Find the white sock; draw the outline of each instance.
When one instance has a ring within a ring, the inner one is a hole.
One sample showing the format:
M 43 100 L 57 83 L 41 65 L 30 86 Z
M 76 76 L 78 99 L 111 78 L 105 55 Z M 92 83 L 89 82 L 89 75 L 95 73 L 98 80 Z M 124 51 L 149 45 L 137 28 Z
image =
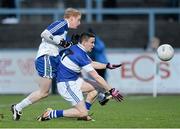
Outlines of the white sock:
M 25 98 L 25 99 L 20 102 L 21 103 L 16 104 L 16 108 L 15 106 L 16 110 L 20 111 L 24 108 L 33 103 L 27 98 Z

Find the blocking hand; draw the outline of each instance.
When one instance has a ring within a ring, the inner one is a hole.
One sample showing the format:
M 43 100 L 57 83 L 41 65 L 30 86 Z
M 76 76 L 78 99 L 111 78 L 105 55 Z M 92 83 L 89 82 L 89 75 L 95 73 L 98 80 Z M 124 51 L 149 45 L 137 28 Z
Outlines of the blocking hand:
M 61 45 L 59 46 L 66 48 L 72 45 L 72 43 L 65 40 L 61 40 L 59 44 L 57 45 Z
M 121 102 L 123 100 L 123 96 L 119 93 L 119 91 L 114 88 L 113 87 L 110 91 L 109 89 L 109 92 L 116 101 Z
M 106 68 L 111 69 L 115 69 L 120 67 L 121 66 L 123 65 L 121 64 L 112 64 L 108 63 L 106 66 Z

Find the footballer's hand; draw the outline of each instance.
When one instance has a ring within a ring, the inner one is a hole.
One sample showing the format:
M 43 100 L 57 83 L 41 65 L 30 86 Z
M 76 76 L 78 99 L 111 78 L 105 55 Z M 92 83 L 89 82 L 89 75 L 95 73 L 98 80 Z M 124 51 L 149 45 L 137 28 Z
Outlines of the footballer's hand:
M 110 91 L 109 89 L 109 92 L 116 101 L 121 102 L 123 100 L 123 96 L 119 93 L 119 91 L 114 88 L 113 87 Z
M 113 64 L 107 63 L 106 68 L 111 69 L 115 69 L 120 67 L 121 66 L 123 65 L 121 64 Z
M 67 41 L 63 39 L 63 41 L 62 39 L 58 45 L 60 45 L 62 47 L 66 48 L 72 45 L 72 43 Z

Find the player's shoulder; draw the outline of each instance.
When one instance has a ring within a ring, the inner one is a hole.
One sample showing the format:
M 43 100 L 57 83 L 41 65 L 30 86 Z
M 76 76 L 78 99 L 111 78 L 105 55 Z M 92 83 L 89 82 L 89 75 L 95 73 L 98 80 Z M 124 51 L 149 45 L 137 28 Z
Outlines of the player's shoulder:
M 67 24 L 67 21 L 64 19 L 60 19 L 55 22 L 57 22 L 62 23 L 60 22 L 65 23 Z
M 86 52 L 81 49 L 78 45 L 72 45 L 70 48 L 77 53 L 82 54 L 86 54 Z
M 58 20 L 57 20 L 51 23 L 51 25 L 67 25 L 67 21 L 64 19 L 60 19 Z

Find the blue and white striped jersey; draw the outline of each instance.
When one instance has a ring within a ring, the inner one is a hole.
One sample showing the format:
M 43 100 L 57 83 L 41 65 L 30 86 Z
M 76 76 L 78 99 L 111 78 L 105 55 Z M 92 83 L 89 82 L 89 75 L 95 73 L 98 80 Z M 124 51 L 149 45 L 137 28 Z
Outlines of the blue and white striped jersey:
M 53 36 L 58 35 L 63 35 L 67 34 L 68 28 L 68 24 L 66 20 L 64 19 L 56 21 L 50 25 L 45 29 L 49 30 L 52 34 Z
M 62 38 L 63 39 L 67 40 L 66 39 L 67 32 L 69 28 L 68 27 L 68 22 L 64 19 L 60 19 L 62 20 L 58 20 L 48 26 L 46 29 L 47 30 L 54 36 L 56 36 L 56 35 L 60 36 L 59 42 Z M 46 40 L 43 38 L 42 37 L 42 41 L 39 47 L 39 48 L 38 52 L 37 57 L 39 57 L 46 54 L 52 56 L 57 56 L 59 54 L 59 50 L 58 46 L 54 45 L 55 44 L 50 43 Z
M 67 49 L 65 51 L 62 56 L 60 60 L 60 64 L 58 65 L 57 72 L 57 82 L 75 81 L 81 74 L 81 70 L 83 69 L 87 72 L 94 70 L 94 69 L 91 65 L 91 60 L 84 48 L 81 44 L 76 44 L 78 45 L 74 45 Z

